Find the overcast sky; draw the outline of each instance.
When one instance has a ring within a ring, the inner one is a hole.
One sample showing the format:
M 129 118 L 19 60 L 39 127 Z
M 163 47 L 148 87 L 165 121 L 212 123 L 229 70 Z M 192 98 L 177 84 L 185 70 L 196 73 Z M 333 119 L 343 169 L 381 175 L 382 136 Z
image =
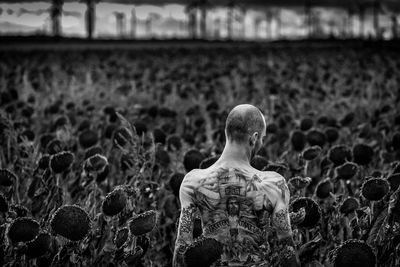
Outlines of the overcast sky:
M 161 37 L 175 37 L 187 35 L 187 17 L 183 5 L 167 5 L 163 6 L 141 5 L 136 6 L 132 5 L 105 3 L 98 3 L 96 7 L 96 19 L 95 36 L 117 36 L 117 26 L 115 12 L 123 13 L 125 17 L 125 33 L 128 37 L 131 30 L 132 9 L 135 13 L 137 18 L 136 32 L 138 37 L 146 38 L 145 20 L 150 16 L 154 17 L 151 28 L 151 35 Z M 0 34 L 23 33 L 33 33 L 37 32 L 49 34 L 51 25 L 48 10 L 50 6 L 50 2 L 36 2 L 32 3 L 0 3 Z M 257 38 L 265 38 L 267 34 L 267 25 L 265 19 L 265 11 L 255 10 L 247 10 L 244 19 L 244 25 L 240 21 L 242 14 L 239 9 L 234 12 L 237 19 L 234 25 L 235 36 L 242 34 L 248 39 Z M 62 33 L 66 36 L 85 36 L 85 25 L 84 14 L 86 10 L 86 4 L 76 2 L 63 4 Z M 281 36 L 290 37 L 306 36 L 306 30 L 304 23 L 304 10 L 300 9 L 280 9 L 275 12 L 279 14 L 281 23 L 280 32 Z M 347 17 L 343 10 L 335 9 L 314 9 L 320 20 L 321 30 L 327 33 L 332 31 L 336 33 L 342 30 Z M 207 17 L 208 36 L 219 36 L 223 37 L 227 35 L 227 9 L 223 8 L 209 10 Z M 380 20 L 381 27 L 386 29 L 386 34 L 390 34 L 390 20 L 387 16 L 381 15 Z M 373 32 L 371 16 L 367 14 L 365 28 L 365 34 Z M 272 32 L 270 36 L 277 39 L 278 20 L 274 19 L 271 24 Z M 358 19 L 356 15 L 353 20 L 354 33 L 360 29 Z M 257 20 L 259 25 L 256 29 Z

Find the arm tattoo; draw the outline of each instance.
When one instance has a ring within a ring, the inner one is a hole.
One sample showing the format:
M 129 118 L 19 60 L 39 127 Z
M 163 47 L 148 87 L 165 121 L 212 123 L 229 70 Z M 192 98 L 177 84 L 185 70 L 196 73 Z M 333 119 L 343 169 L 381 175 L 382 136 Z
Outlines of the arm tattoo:
M 290 224 L 288 211 L 287 208 L 280 210 L 273 215 L 274 222 L 276 227 L 279 240 L 279 260 L 282 266 L 300 266 L 297 254 L 296 255 L 295 245 L 294 241 L 292 237 Z
M 180 267 L 185 266 L 184 259 L 184 254 L 188 246 L 189 245 L 185 243 L 177 240 L 177 242 L 175 246 L 175 249 L 173 257 L 173 266 L 176 267 Z
M 289 217 L 289 213 L 287 208 L 284 208 L 273 214 L 273 221 L 276 228 L 278 234 L 283 233 L 287 233 L 291 232 L 291 230 L 290 223 L 288 219 Z
M 185 251 L 187 247 L 193 240 L 193 225 L 194 217 L 196 210 L 195 204 L 190 204 L 190 206 L 182 208 L 180 217 L 177 237 L 175 247 L 173 261 L 173 266 L 178 267 L 185 266 L 183 257 Z
M 279 258 L 280 266 L 284 267 L 289 266 L 300 266 L 300 262 L 297 255 L 295 248 L 295 244 L 291 235 L 286 237 L 280 240 L 279 248 Z
M 182 208 L 180 222 L 180 226 L 179 228 L 181 233 L 192 233 L 193 227 L 193 221 L 194 215 L 196 211 L 196 207 L 192 204 L 188 207 Z

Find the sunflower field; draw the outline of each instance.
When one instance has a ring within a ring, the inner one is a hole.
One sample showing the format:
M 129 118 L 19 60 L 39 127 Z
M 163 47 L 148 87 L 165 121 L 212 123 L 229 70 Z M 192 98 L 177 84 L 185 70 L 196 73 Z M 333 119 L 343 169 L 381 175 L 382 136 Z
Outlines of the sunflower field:
M 53 50 L 0 52 L 0 266 L 171 266 L 179 214 L 179 188 L 185 173 L 196 168 L 206 168 L 217 160 L 225 145 L 224 125 L 227 114 L 237 104 L 248 103 L 259 107 L 267 117 L 267 134 L 265 145 L 250 163 L 259 170 L 275 171 L 285 176 L 291 192 L 290 213 L 295 242 L 303 266 L 365 266 L 400 266 L 400 55 L 395 49 L 336 47 L 325 48 L 297 47 L 272 48 L 261 47 L 217 48 L 168 48 L 125 50 Z M 202 238 L 201 220 L 195 219 L 193 235 L 198 239 L 187 254 L 187 262 L 195 262 L 203 257 L 206 251 L 218 253 L 217 244 Z M 279 266 L 276 238 L 273 234 L 263 248 L 263 255 L 270 266 Z M 265 229 L 274 234 L 273 227 Z

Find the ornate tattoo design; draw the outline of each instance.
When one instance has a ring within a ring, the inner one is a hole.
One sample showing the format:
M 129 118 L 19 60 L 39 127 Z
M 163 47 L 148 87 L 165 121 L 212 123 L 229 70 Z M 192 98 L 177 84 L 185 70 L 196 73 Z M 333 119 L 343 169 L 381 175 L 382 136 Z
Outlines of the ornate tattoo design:
M 261 247 L 266 241 L 267 236 L 264 231 L 272 218 L 283 239 L 291 233 L 289 214 L 287 208 L 274 214 L 274 202 L 287 199 L 289 190 L 285 181 L 273 174 L 267 174 L 255 173 L 251 170 L 235 168 L 218 168 L 207 171 L 202 170 L 197 177 L 192 173 L 194 179 L 186 179 L 182 186 L 190 191 L 190 195 L 181 189 L 181 194 L 186 197 L 181 199 L 184 207 L 181 211 L 178 234 L 174 256 L 174 267 L 179 266 L 186 247 L 193 241 L 193 223 L 196 211 L 200 213 L 203 226 L 203 237 L 212 237 L 224 245 L 221 263 L 246 263 L 259 261 L 260 255 L 264 255 Z
M 278 233 L 287 233 L 291 231 L 289 220 L 288 222 L 289 214 L 287 207 L 283 209 L 278 211 L 273 214 L 273 222 L 276 228 Z
M 290 191 L 289 190 L 288 186 L 287 185 L 285 180 L 281 180 L 277 182 L 276 183 L 277 187 L 281 190 L 281 195 L 283 200 L 286 201 L 286 192 Z
M 185 251 L 187 247 L 193 240 L 193 222 L 195 213 L 197 209 L 194 204 L 191 204 L 187 207 L 182 208 L 181 213 L 179 224 L 177 240 L 176 241 L 173 261 L 174 267 L 184 266 L 184 262 L 183 257 Z
M 193 221 L 194 215 L 196 211 L 196 207 L 192 204 L 188 207 L 182 208 L 181 215 L 180 225 L 180 229 L 181 233 L 190 233 L 191 235 L 193 228 Z

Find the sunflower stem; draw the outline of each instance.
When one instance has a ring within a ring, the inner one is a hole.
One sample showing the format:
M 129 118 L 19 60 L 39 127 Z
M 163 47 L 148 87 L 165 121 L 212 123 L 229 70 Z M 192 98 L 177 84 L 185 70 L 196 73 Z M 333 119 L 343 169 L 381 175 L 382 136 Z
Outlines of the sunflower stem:
M 348 196 L 347 188 L 345 184 L 344 180 L 340 179 L 339 182 L 340 180 L 340 184 L 342 191 L 343 189 L 343 194 L 345 197 Z
M 370 201 L 370 223 L 372 223 L 373 217 L 374 201 Z
M 93 213 L 93 217 L 95 217 L 97 210 L 97 198 L 96 196 L 98 188 L 97 189 L 97 184 L 94 180 L 93 184 L 94 182 L 94 193 L 92 197 L 94 198 L 94 204 Z
M 19 188 L 19 176 L 17 175 L 15 175 L 16 179 L 15 184 L 15 195 L 16 203 L 20 204 L 18 203 L 20 203 Z
M 310 232 L 309 234 L 309 229 L 305 229 L 305 243 L 309 242 L 310 236 L 309 238 Z
M 132 246 L 133 250 L 135 250 L 137 242 L 137 237 L 135 236 L 133 236 Z
M 304 173 L 303 171 L 304 177 L 307 177 L 308 170 L 309 162 L 307 159 L 304 166 Z
M 59 187 L 60 187 L 60 174 L 56 174 L 56 186 Z
M 350 225 L 349 218 L 345 216 L 344 219 L 344 225 L 345 229 L 343 230 L 346 230 L 346 234 L 344 236 L 345 240 L 349 240 L 347 239 L 351 238 L 351 230 Z
M 0 151 L 0 168 L 6 168 L 4 167 L 3 167 L 3 163 L 5 164 L 6 161 L 7 163 L 6 158 L 4 152 L 5 151 Z
M 10 138 L 7 138 L 7 155 L 8 157 L 7 158 L 9 163 L 11 160 L 11 151 Z

